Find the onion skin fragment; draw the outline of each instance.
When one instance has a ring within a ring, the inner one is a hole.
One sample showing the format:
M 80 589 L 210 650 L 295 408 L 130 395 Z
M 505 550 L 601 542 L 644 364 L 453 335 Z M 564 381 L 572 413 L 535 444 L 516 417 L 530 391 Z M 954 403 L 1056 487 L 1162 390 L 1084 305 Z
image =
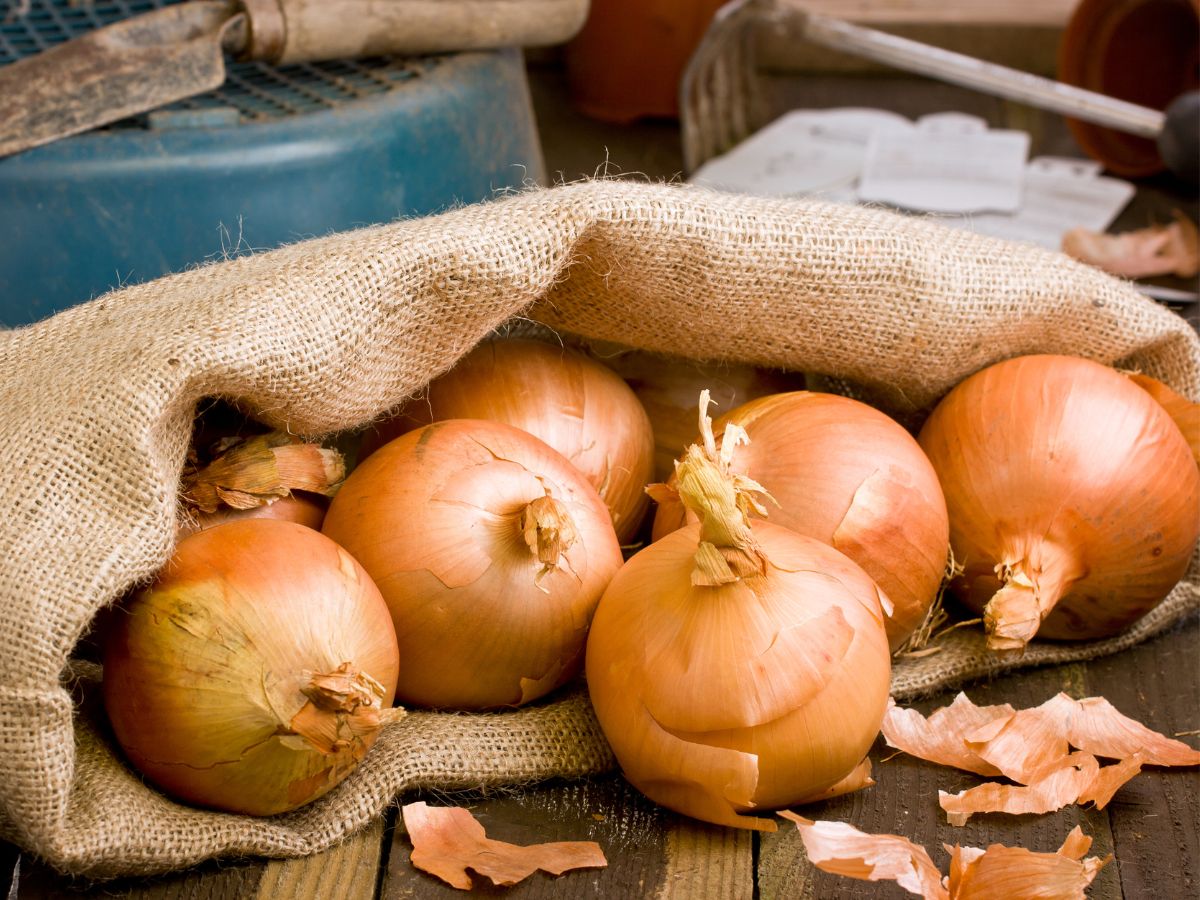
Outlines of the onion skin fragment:
M 381 727 L 403 714 L 391 708 L 398 668 L 397 647 L 386 604 L 362 567 L 332 541 L 306 526 L 273 520 L 238 520 L 183 539 L 157 580 L 117 613 L 105 650 L 103 688 L 105 704 L 117 740 L 134 766 L 163 791 L 192 804 L 242 814 L 271 815 L 291 810 L 324 795 L 352 771 L 373 744 Z
M 1186 572 L 1200 533 L 1200 474 L 1184 437 L 1171 418 L 1147 392 L 1113 369 L 1080 358 L 1047 355 L 1020 357 L 991 366 L 963 381 L 938 404 L 918 437 L 938 473 L 950 513 L 952 550 L 964 569 L 950 587 L 966 605 L 984 615 L 991 650 L 1018 653 L 1033 636 L 1073 640 L 1107 637 L 1123 630 L 1159 603 Z
M 895 652 L 921 623 L 937 597 L 946 569 L 949 546 L 949 526 L 945 500 L 934 469 L 912 436 L 887 415 L 861 402 L 831 394 L 798 391 L 758 398 L 723 415 L 714 426 L 719 441 L 731 423 L 745 429 L 751 441 L 733 450 L 732 467 L 762 485 L 776 502 L 768 513 L 772 522 L 835 547 L 863 568 L 874 579 L 894 607 L 887 623 L 890 647 Z M 652 536 L 656 540 L 685 522 L 683 504 L 660 498 Z
M 347 478 L 327 513 L 323 532 L 346 548 L 373 577 L 391 610 L 404 665 L 396 691 L 401 703 L 428 707 L 478 710 L 521 705 L 546 694 L 579 673 L 590 619 L 602 592 L 623 561 L 606 505 L 580 472 L 546 444 L 512 426 L 486 420 L 443 420 L 401 437 L 377 450 Z

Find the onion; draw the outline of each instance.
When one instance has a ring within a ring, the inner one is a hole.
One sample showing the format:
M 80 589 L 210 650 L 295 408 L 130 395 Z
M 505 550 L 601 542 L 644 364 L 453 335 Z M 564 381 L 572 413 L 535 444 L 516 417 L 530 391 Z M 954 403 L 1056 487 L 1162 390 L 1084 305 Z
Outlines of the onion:
M 581 473 L 543 442 L 511 426 L 489 421 L 445 420 L 405 435 L 375 452 L 348 477 L 328 511 L 323 530 L 356 557 L 376 581 L 391 610 L 405 665 L 396 690 L 402 702 L 427 706 L 473 709 L 521 705 L 549 692 L 579 672 L 588 625 L 601 592 L 621 564 L 621 552 L 605 506 Z
M 238 518 L 265 518 L 296 522 L 319 530 L 328 500 L 345 476 L 345 467 L 341 452 L 303 441 L 282 431 L 247 436 L 226 435 L 203 445 L 196 441 L 190 451 L 182 478 L 183 513 L 176 531 L 176 539 Z
M 185 538 L 156 581 L 117 615 L 105 648 L 103 690 L 106 708 L 117 740 L 134 766 L 161 789 L 187 802 L 237 813 L 269 815 L 296 808 L 324 794 L 351 772 L 373 743 L 381 726 L 401 714 L 391 706 L 398 665 L 397 648 L 386 605 L 364 570 L 344 550 L 318 532 L 294 523 L 258 519 L 233 522 Z
M 737 426 L 728 426 L 719 458 L 709 430 L 705 449 L 693 445 L 678 467 L 679 494 L 701 521 L 674 532 L 635 555 L 615 577 L 600 601 L 587 646 L 587 684 L 599 722 L 630 782 L 654 801 L 698 819 L 745 828 L 773 829 L 769 820 L 743 815 L 752 810 L 790 806 L 814 798 L 855 771 L 878 733 L 888 696 L 890 660 L 880 596 L 872 579 L 847 557 L 824 544 L 763 520 L 750 523 L 745 511 L 756 504 L 754 483 L 729 471 L 728 458 Z
M 946 569 L 949 531 L 945 501 L 932 466 L 912 436 L 890 417 L 860 402 L 835 395 L 810 392 L 792 392 L 754 400 L 724 415 L 715 425 L 718 436 L 732 423 L 747 431 L 751 442 L 732 451 L 731 466 L 764 486 L 779 504 L 771 513 L 772 522 L 833 546 L 859 564 L 876 582 L 895 607 L 887 626 L 891 646 L 895 651 L 922 622 L 934 602 Z M 660 502 L 652 533 L 655 541 L 684 523 L 684 507 L 668 493 L 655 493 Z
M 1198 465 L 1200 465 L 1200 404 L 1191 402 L 1158 380 L 1140 373 L 1125 373 L 1129 379 L 1151 395 L 1165 410 L 1182 432 Z
M 720 409 L 730 410 L 741 404 L 765 395 L 803 388 L 803 375 L 758 369 L 752 366 L 697 362 L 683 358 L 663 357 L 639 351 L 628 351 L 606 360 L 628 383 L 647 412 L 654 434 L 654 477 L 659 481 L 666 481 L 672 475 L 674 462 L 697 437 L 696 400 L 702 389 L 708 389 L 713 403 Z
M 652 478 L 654 438 L 646 414 L 629 387 L 613 371 L 575 351 L 534 340 L 492 340 L 480 345 L 447 373 L 429 384 L 427 396 L 410 401 L 400 412 L 364 437 L 363 456 L 399 435 L 432 422 L 451 418 L 496 420 L 527 431 L 563 455 L 583 473 L 607 505 L 620 540 L 630 540 L 640 524 L 648 504 L 643 488 Z
M 952 586 L 967 606 L 983 612 L 992 650 L 1020 650 L 1035 634 L 1058 639 L 1087 639 L 1108 636 L 1127 627 L 1157 604 L 1184 574 L 1200 533 L 1200 474 L 1179 428 L 1147 392 L 1109 367 L 1078 358 L 1045 355 L 1021 357 L 991 366 L 960 383 L 937 406 L 918 438 L 940 476 L 950 512 L 952 551 L 964 569 Z

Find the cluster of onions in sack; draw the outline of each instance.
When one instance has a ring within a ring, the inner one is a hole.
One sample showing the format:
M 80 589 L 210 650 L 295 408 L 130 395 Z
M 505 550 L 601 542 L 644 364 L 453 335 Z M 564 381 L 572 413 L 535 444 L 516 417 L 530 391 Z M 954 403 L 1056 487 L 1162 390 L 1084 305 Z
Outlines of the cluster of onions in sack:
M 1163 397 L 1184 424 L 1200 411 L 1158 383 L 1137 383 L 1105 365 L 1073 357 L 1046 355 L 1021 357 L 996 364 L 964 380 L 939 403 L 918 437 L 937 471 L 949 508 L 953 552 L 963 568 L 951 587 L 968 607 L 983 613 L 991 649 L 1019 652 L 1034 635 L 1065 640 L 1105 637 L 1123 630 L 1160 602 L 1185 573 L 1200 535 L 1200 472 L 1181 427 L 1149 391 Z
M 762 486 L 735 471 L 731 461 L 745 434 L 730 424 L 720 450 L 707 430 L 703 446 L 693 444 L 677 467 L 677 498 L 698 521 L 669 534 L 635 555 L 614 578 L 600 601 L 587 646 L 587 680 L 595 711 L 627 778 L 651 799 L 690 816 L 720 824 L 773 831 L 773 822 L 746 813 L 798 804 L 866 784 L 863 758 L 878 732 L 888 694 L 890 662 L 882 599 L 874 582 L 858 565 L 830 546 L 749 514 L 764 514 Z

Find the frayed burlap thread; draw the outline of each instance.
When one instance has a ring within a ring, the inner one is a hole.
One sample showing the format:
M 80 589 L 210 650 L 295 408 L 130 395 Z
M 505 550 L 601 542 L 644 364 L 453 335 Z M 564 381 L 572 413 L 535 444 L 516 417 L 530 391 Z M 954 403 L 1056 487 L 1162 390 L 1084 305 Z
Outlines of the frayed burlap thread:
M 416 714 L 388 731 L 355 774 L 317 804 L 285 816 L 256 820 L 181 807 L 159 796 L 122 765 L 106 740 L 102 717 L 71 699 L 67 657 L 99 609 L 154 573 L 171 553 L 177 486 L 196 403 L 204 397 L 229 397 L 267 422 L 303 434 L 324 434 L 361 425 L 421 388 L 501 323 L 519 314 L 572 334 L 707 360 L 732 360 L 818 372 L 863 385 L 898 415 L 926 408 L 961 378 L 1001 358 L 1036 352 L 1069 353 L 1144 371 L 1200 399 L 1200 341 L 1184 322 L 1115 279 L 1054 254 L 875 210 L 717 195 L 689 187 L 600 182 L 535 191 L 429 218 L 346 233 L 213 265 L 113 292 L 34 326 L 1 334 L 0 617 L 0 816 L 5 834 L 62 870 L 99 877 L 170 870 L 221 854 L 289 855 L 322 850 L 371 819 L 400 791 L 422 786 L 479 787 L 605 770 L 613 763 L 583 696 L 489 717 Z M 968 635 L 955 635 L 938 655 L 897 667 L 898 688 L 925 692 L 997 670 Z M 1165 627 L 1197 606 L 1195 568 L 1186 585 L 1126 636 L 1108 642 L 1028 651 L 1027 663 L 1064 652 L 1096 655 L 1143 636 L 1146 621 Z

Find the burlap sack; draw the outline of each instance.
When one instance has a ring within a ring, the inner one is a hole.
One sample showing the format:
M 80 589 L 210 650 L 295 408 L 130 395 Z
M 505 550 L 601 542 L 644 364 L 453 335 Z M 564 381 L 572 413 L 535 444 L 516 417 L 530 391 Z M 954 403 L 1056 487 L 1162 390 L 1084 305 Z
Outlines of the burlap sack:
M 323 849 L 376 816 L 397 793 L 417 786 L 478 787 L 605 770 L 613 762 L 582 693 L 524 711 L 486 716 L 416 714 L 386 733 L 355 774 L 325 799 L 292 814 L 259 821 L 181 807 L 151 791 L 115 757 L 88 685 L 99 675 L 92 666 L 68 666 L 68 656 L 97 610 L 158 569 L 171 552 L 177 486 L 193 412 L 200 397 L 232 397 L 267 421 L 309 435 L 358 426 L 417 390 L 510 316 L 530 316 L 560 330 L 664 352 L 829 373 L 866 384 L 900 411 L 924 408 L 965 375 L 1005 356 L 1055 350 L 1142 369 L 1194 398 L 1200 396 L 1200 342 L 1183 321 L 1116 280 L 1052 254 L 878 211 L 717 195 L 683 187 L 591 183 L 526 194 L 425 219 L 341 234 L 123 289 L 26 329 L 0 334 L 3 393 L 0 434 L 5 469 L 0 479 L 0 810 L 4 834 L 65 871 L 97 876 L 161 871 L 222 854 L 292 855 Z M 981 653 L 977 637 L 962 632 L 942 654 L 896 666 L 896 692 L 908 696 L 1009 666 Z M 1175 621 L 1200 602 L 1194 576 L 1132 632 L 1108 643 L 1036 646 L 1023 663 L 1086 657 L 1119 648 Z

